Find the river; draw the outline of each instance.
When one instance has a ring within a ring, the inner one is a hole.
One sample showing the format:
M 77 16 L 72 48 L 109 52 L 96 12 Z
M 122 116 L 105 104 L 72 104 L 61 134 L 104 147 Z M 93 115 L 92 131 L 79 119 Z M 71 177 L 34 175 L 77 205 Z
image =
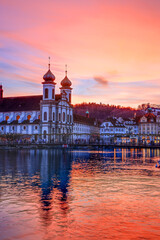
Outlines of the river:
M 93 151 L 82 151 L 44 150 L 23 150 L 0 150 L 0 240 L 31 240 L 38 239 L 42 240 L 63 239 L 115 239 L 160 239 L 160 169 L 155 168 L 155 165 L 160 156 L 160 149 L 109 149 L 103 152 Z

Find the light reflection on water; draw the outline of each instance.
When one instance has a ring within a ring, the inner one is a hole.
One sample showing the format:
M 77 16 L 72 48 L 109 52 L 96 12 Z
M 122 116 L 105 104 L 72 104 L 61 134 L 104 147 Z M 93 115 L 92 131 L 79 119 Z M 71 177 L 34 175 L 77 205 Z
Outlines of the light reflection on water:
M 65 152 L 61 150 L 26 150 L 0 151 L 0 239 L 4 240 L 15 239 L 78 239 L 160 239 L 160 185 L 159 187 L 160 170 L 155 168 L 155 165 L 160 156 L 159 149 L 152 150 L 150 149 L 132 150 L 122 149 L 111 149 L 103 152 L 93 151 L 81 151 Z

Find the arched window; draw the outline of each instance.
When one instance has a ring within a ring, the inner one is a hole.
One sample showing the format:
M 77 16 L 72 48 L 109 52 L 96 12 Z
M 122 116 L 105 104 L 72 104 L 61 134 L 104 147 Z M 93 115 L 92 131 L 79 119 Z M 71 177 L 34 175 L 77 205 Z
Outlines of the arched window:
M 65 122 L 65 112 L 63 112 L 63 122 Z
M 72 115 L 70 115 L 70 122 L 72 122 Z
M 7 114 L 6 119 L 7 122 L 9 118 L 9 117 Z
M 53 111 L 52 118 L 54 122 L 55 120 L 55 113 Z
M 16 117 L 16 120 L 19 120 L 20 118 L 20 116 L 18 114 Z
M 44 112 L 44 121 L 47 121 L 47 112 Z
M 52 99 L 56 98 L 54 97 L 55 93 L 54 89 L 53 88 L 52 91 Z
M 31 119 L 31 115 L 28 115 L 27 118 L 29 121 Z
M 69 103 L 71 103 L 71 93 L 69 93 Z
M 45 91 L 45 98 L 48 98 L 48 88 L 46 88 Z

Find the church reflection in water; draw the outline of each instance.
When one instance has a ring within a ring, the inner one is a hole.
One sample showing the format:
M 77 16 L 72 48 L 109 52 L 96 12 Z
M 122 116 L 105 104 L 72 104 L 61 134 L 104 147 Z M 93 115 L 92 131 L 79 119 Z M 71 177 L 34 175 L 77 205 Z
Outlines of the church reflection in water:
M 68 202 L 67 195 L 68 191 L 71 168 L 73 157 L 72 152 L 60 150 L 34 150 L 4 151 L 0 151 L 0 159 L 1 157 L 0 166 L 0 181 L 2 176 L 10 176 L 9 179 L 8 184 L 17 184 L 17 191 L 21 187 L 27 192 L 30 187 L 33 193 L 38 192 L 40 196 L 38 210 L 42 219 L 43 223 L 49 224 L 53 214 L 53 207 L 59 205 L 60 209 L 65 213 L 68 209 Z M 23 185 L 19 186 L 18 182 L 23 182 Z

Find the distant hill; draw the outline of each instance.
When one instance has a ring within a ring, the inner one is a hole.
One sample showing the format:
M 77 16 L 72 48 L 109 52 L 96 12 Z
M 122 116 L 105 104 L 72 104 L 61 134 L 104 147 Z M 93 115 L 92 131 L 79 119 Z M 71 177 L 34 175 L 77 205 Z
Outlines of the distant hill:
M 138 116 L 143 114 L 145 112 L 142 110 L 137 110 L 133 108 L 128 107 L 124 107 L 106 104 L 88 103 L 80 103 L 82 104 L 78 104 L 74 105 L 74 113 L 80 115 L 84 116 L 86 115 L 86 111 L 89 111 L 89 115 L 91 118 L 95 118 L 100 121 L 102 122 L 103 121 L 107 118 L 110 117 L 119 117 L 128 118 L 132 118 L 136 115 L 135 114 Z

